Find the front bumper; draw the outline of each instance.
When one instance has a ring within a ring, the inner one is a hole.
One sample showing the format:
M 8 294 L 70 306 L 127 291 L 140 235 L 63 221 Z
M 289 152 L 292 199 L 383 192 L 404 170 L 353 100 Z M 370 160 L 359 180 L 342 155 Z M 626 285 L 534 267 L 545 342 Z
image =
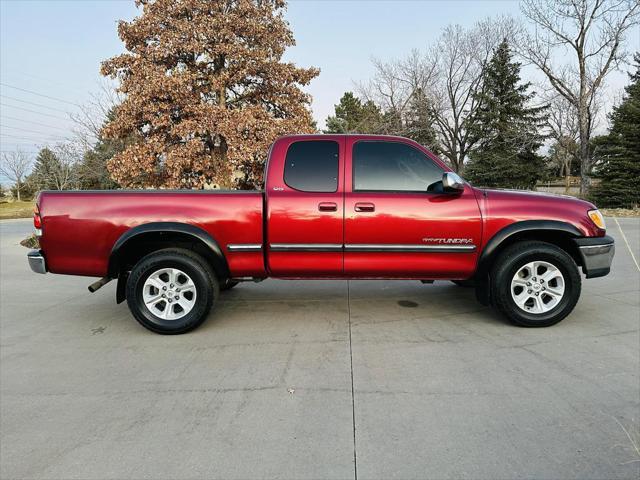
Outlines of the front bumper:
M 32 271 L 36 273 L 45 274 L 47 271 L 46 266 L 46 262 L 41 250 L 31 250 L 27 255 L 29 265 Z
M 593 278 L 605 276 L 609 273 L 615 250 L 614 238 L 608 236 L 602 237 L 589 237 L 574 239 L 577 245 L 582 259 L 582 269 L 587 278 Z

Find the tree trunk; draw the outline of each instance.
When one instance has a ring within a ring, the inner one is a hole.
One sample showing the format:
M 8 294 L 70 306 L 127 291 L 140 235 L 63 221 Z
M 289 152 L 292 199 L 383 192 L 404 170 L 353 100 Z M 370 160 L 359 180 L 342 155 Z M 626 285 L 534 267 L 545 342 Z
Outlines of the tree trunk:
M 579 152 L 580 156 L 580 193 L 581 197 L 586 197 L 588 193 L 591 182 L 590 175 L 590 163 L 591 161 L 589 153 L 589 145 L 590 135 L 587 114 L 586 110 L 585 111 L 580 112 L 580 148 Z
M 19 181 L 17 182 L 16 183 L 17 200 L 20 201 L 21 201 L 21 194 L 20 196 L 21 185 Z

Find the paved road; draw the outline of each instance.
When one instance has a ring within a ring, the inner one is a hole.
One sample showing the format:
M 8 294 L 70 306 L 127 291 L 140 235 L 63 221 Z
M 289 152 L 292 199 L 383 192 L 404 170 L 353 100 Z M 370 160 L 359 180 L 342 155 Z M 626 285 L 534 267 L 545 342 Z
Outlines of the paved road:
M 258 285 L 242 285 L 229 292 L 204 326 L 191 334 L 173 337 L 153 335 L 135 324 L 124 305 L 115 305 L 113 283 L 92 295 L 85 290 L 91 279 L 29 273 L 19 239 L 31 229 L 28 221 L 1 222 L 0 478 L 355 478 L 637 478 L 640 473 L 640 457 L 629 438 L 640 445 L 639 336 L 640 310 L 640 274 L 613 218 L 608 220 L 610 232 L 619 242 L 612 276 L 586 281 L 582 298 L 572 316 L 549 329 L 520 329 L 508 325 L 474 301 L 472 291 L 441 282 L 430 286 L 418 282 L 332 281 L 302 282 L 266 281 Z M 640 220 L 619 219 L 631 247 L 640 260 Z

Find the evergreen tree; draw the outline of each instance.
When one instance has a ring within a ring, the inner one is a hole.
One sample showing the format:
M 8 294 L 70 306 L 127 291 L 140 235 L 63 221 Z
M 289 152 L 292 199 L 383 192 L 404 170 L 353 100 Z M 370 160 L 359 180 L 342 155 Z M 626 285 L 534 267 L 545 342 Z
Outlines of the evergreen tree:
M 413 92 L 406 117 L 406 136 L 428 148 L 434 153 L 438 153 L 438 143 L 436 133 L 433 125 L 435 121 L 432 105 L 427 95 L 422 89 L 418 88 Z
M 614 108 L 610 116 L 611 128 L 609 134 L 595 139 L 593 143 L 597 166 L 596 176 L 601 179 L 600 184 L 593 189 L 591 198 L 602 207 L 623 208 L 632 208 L 640 205 L 640 53 L 636 53 L 634 57 L 636 72 L 630 75 L 631 82 L 625 89 L 625 94 L 621 104 Z
M 118 188 L 118 183 L 112 179 L 107 167 L 109 162 L 115 155 L 124 151 L 126 147 L 134 141 L 134 138 L 116 139 L 106 138 L 99 133 L 97 141 L 93 147 L 84 153 L 79 169 L 80 184 L 82 189 L 96 189 L 98 190 Z M 115 117 L 114 108 L 108 112 L 105 124 L 112 121 Z
M 57 189 L 55 178 L 56 173 L 60 168 L 60 161 L 52 150 L 48 147 L 44 147 L 38 152 L 32 172 L 28 178 L 28 182 L 37 190 L 53 190 Z
M 336 106 L 335 104 L 335 115 L 329 116 L 326 120 L 326 126 L 325 133 L 379 133 L 382 123 L 382 115 L 379 108 L 374 102 L 370 101 L 363 102 L 351 92 L 345 92 Z
M 536 152 L 542 144 L 543 137 L 539 132 L 545 120 L 544 111 L 547 107 L 528 107 L 536 93 L 528 93 L 530 83 L 520 84 L 520 63 L 514 62 L 508 42 L 504 39 L 496 49 L 483 75 L 483 87 L 477 97 L 479 106 L 474 123 L 474 133 L 480 140 L 470 154 L 470 162 L 465 170 L 467 179 L 479 185 L 493 187 L 522 188 L 533 188 L 544 171 L 544 160 Z

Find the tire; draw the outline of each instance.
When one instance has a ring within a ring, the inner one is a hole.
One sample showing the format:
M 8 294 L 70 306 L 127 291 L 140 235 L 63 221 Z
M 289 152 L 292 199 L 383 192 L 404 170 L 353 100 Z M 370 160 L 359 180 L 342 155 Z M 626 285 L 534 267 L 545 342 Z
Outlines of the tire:
M 182 334 L 194 329 L 204 322 L 213 304 L 219 298 L 219 284 L 213 270 L 202 257 L 188 250 L 176 249 L 159 250 L 144 257 L 134 266 L 128 278 L 126 288 L 126 296 L 129 309 L 138 322 L 147 329 L 160 334 Z
M 495 263 L 490 275 L 492 302 L 494 307 L 514 324 L 523 327 L 547 327 L 559 322 L 572 312 L 580 296 L 581 288 L 581 277 L 576 263 L 568 253 L 553 244 L 537 241 L 524 241 L 510 246 L 500 254 Z M 515 299 L 521 303 L 520 307 Z
M 220 291 L 226 291 L 231 289 L 238 285 L 240 283 L 237 281 L 233 281 L 229 279 L 220 284 Z

